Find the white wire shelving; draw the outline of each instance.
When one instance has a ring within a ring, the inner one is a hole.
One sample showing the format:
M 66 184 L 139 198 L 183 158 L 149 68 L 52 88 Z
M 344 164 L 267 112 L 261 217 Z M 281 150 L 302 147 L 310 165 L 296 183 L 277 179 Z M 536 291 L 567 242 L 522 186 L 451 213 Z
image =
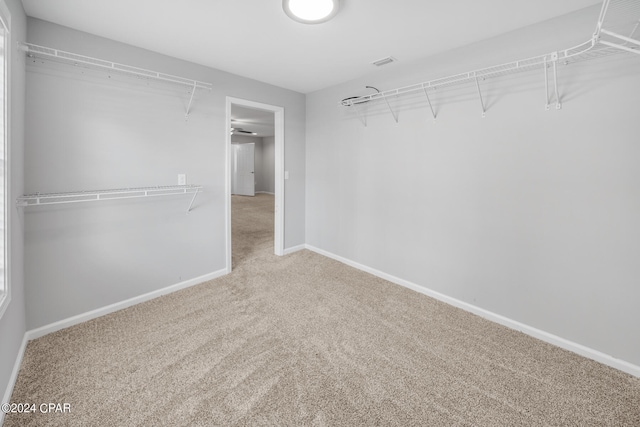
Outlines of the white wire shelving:
M 436 119 L 436 114 L 428 92 L 433 90 L 471 83 L 475 85 L 482 110 L 482 116 L 485 116 L 486 111 L 479 82 L 486 79 L 499 77 L 530 70 L 542 69 L 544 74 L 546 97 L 546 109 L 550 108 L 551 101 L 555 99 L 557 109 L 562 109 L 561 99 L 558 89 L 558 64 L 569 64 L 626 52 L 640 55 L 640 0 L 604 0 L 594 34 L 586 42 L 570 48 L 538 56 L 440 78 L 407 86 L 371 94 L 343 99 L 338 105 L 353 108 L 362 123 L 367 126 L 365 113 L 360 108 L 361 104 L 373 101 L 384 101 L 397 124 L 399 115 L 392 108 L 389 98 L 407 94 L 424 93 L 434 119 Z M 552 92 L 550 97 L 550 84 Z
M 22 43 L 21 46 L 28 56 L 32 58 L 46 59 L 77 66 L 126 75 L 145 80 L 152 80 L 184 86 L 190 89 L 190 95 L 184 118 L 188 118 L 194 98 L 195 93 L 197 89 L 212 90 L 214 84 L 205 82 L 146 69 L 114 62 L 61 50 L 29 43 Z
M 38 206 L 86 202 L 135 198 L 165 196 L 189 194 L 193 194 L 186 213 L 190 212 L 197 195 L 201 192 L 203 187 L 200 185 L 177 185 L 173 186 L 163 186 L 113 189 L 70 192 L 48 193 L 38 193 L 26 195 L 17 198 L 16 205 L 20 207 Z

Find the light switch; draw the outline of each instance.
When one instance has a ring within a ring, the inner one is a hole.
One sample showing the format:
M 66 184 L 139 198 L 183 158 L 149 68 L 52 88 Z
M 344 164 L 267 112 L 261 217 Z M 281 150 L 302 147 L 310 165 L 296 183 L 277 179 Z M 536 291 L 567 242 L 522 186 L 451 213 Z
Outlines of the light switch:
M 284 174 L 284 179 L 287 180 L 289 179 L 289 171 L 285 171 Z
M 178 185 L 186 185 L 186 174 L 178 174 Z

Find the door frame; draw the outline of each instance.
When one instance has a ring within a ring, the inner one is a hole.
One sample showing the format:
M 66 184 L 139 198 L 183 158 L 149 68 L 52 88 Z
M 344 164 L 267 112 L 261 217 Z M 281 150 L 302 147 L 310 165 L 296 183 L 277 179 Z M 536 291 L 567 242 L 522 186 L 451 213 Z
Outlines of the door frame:
M 235 105 L 274 112 L 275 138 L 275 201 L 274 224 L 274 254 L 280 256 L 284 255 L 284 208 L 285 196 L 284 173 L 284 107 L 277 106 L 234 97 L 226 96 L 226 119 L 225 136 L 226 146 L 225 181 L 226 239 L 226 269 L 229 274 L 232 270 L 232 246 L 231 223 L 231 134 L 229 130 L 231 126 L 231 113 L 232 105 Z

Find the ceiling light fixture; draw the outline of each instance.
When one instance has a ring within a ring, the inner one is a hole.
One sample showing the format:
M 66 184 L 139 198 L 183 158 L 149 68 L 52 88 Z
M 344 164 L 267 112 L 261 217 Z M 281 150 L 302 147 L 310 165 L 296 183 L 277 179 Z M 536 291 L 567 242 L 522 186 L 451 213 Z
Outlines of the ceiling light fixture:
M 339 0 L 283 0 L 283 8 L 286 14 L 291 18 L 299 22 L 307 24 L 315 24 L 325 22 L 327 21 L 337 14 L 339 7 Z

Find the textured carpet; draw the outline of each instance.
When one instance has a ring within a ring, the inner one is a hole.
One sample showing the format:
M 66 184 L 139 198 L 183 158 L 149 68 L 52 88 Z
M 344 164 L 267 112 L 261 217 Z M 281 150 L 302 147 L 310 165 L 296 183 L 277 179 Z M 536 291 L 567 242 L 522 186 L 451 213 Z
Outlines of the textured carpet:
M 273 254 L 273 197 L 262 195 L 253 198 L 233 197 L 233 274 L 54 333 L 29 343 L 12 397 L 13 402 L 70 402 L 71 414 L 7 415 L 5 426 L 234 426 L 257 425 L 292 426 L 640 426 L 640 379 L 630 376 L 308 251 L 277 258 Z

